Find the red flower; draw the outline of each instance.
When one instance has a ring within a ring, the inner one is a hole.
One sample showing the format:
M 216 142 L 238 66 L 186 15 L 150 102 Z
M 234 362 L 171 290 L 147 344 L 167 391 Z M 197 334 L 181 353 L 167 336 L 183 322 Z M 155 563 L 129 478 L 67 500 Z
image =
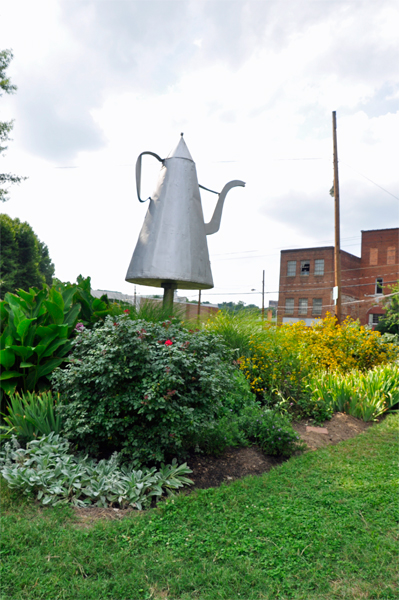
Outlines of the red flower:
M 125 309 L 124 312 L 125 313 L 130 314 L 130 310 L 129 309 Z
M 165 343 L 165 345 L 170 346 L 174 343 L 170 340 L 166 340 Z

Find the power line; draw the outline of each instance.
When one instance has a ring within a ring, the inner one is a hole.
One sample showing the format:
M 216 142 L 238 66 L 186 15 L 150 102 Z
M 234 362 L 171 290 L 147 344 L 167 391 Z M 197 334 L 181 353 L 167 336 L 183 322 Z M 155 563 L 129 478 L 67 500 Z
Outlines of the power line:
M 352 268 L 346 269 L 342 269 L 341 272 L 343 272 L 347 273 L 353 271 L 357 271 L 361 270 L 363 271 L 367 269 L 378 269 L 382 270 L 386 267 L 391 267 L 399 266 L 399 263 L 396 263 L 392 264 L 387 264 L 360 266 Z M 334 270 L 330 270 L 328 271 L 324 271 L 323 275 L 328 275 L 326 274 L 334 273 Z M 298 274 L 302 277 L 306 277 L 309 275 L 304 275 Z M 356 279 L 360 279 L 364 278 L 363 276 L 361 277 L 356 277 Z M 283 277 L 292 277 L 287 275 L 283 275 Z M 348 281 L 348 279 L 345 280 Z M 391 273 L 394 274 L 396 273 Z M 296 276 L 291 276 L 294 277 Z
M 399 200 L 399 197 L 398 197 L 387 190 L 377 183 L 354 168 L 350 165 L 340 160 L 339 162 L 343 164 L 351 169 L 360 175 L 364 178 L 369 181 L 382 190 L 396 199 Z
M 202 296 L 207 296 L 216 295 L 220 296 L 235 295 L 253 295 L 262 294 L 261 290 L 252 292 L 202 292 Z M 315 288 L 302 288 L 298 290 L 292 290 L 294 292 L 312 292 L 322 290 L 328 290 L 328 285 L 323 287 Z M 374 285 L 374 282 L 368 282 L 370 283 L 357 284 L 342 286 L 345 288 L 360 287 Z M 285 294 L 289 293 L 290 290 L 286 291 L 280 290 L 273 291 L 265 291 L 264 294 L 279 294 L 281 291 Z M 386 281 L 383 285 L 388 285 L 396 283 L 396 279 L 391 281 Z M 187 297 L 196 297 L 197 294 L 188 294 Z M 384 297 L 386 296 L 378 295 L 378 298 Z M 329 283 L 333 283 L 332 281 Z
M 281 290 L 281 292 L 285 294 L 290 293 L 290 291 L 295 292 L 310 292 L 320 290 L 325 290 L 329 287 L 327 286 L 311 288 L 301 288 L 297 290 L 293 290 L 294 285 L 300 286 L 302 284 L 295 284 L 291 286 L 284 286 L 290 289 L 286 290 Z M 375 285 L 375 282 L 370 282 L 366 283 L 356 284 L 351 284 L 345 285 L 342 287 L 347 288 L 361 287 L 366 286 Z M 388 285 L 392 284 L 396 282 L 396 280 L 390 280 L 392 281 L 387 281 L 382 285 Z M 333 283 L 332 281 L 327 283 Z
M 324 161 L 331 160 L 324 157 L 291 157 L 287 158 L 273 158 L 263 159 L 267 162 L 304 161 L 316 161 L 320 160 Z M 340 160 L 339 162 L 354 171 L 368 181 L 399 201 L 399 197 L 394 194 L 362 173 L 344 161 Z M 60 165 L 47 168 L 60 169 L 74 169 L 101 168 L 103 165 L 96 166 L 66 165 Z M 126 167 L 133 168 L 135 164 L 125 163 L 118 163 L 120 164 L 108 165 L 107 168 L 114 167 Z M 214 161 L 217 163 L 235 163 L 240 161 Z

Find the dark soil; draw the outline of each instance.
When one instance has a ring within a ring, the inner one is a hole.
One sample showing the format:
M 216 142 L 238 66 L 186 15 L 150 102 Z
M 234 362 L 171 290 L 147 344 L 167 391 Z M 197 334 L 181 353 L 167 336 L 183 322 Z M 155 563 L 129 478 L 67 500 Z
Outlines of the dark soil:
M 194 471 L 189 476 L 195 484 L 189 489 L 217 487 L 223 483 L 227 483 L 248 475 L 259 475 L 281 464 L 286 459 L 266 455 L 256 446 L 248 448 L 227 448 L 221 456 L 217 457 L 192 454 L 187 460 L 187 464 Z M 335 444 L 363 433 L 373 423 L 366 423 L 343 413 L 335 413 L 331 420 L 315 428 L 310 422 L 303 421 L 293 424 L 294 428 L 308 447 L 309 452 L 326 446 Z M 133 511 L 133 509 L 124 510 L 112 508 L 87 507 L 74 509 L 79 519 L 79 527 L 89 527 L 95 520 L 102 518 L 115 520 L 120 519 Z
M 196 488 L 203 488 L 216 487 L 225 482 L 227 483 L 247 475 L 259 475 L 282 463 L 284 459 L 265 455 L 257 446 L 246 448 L 227 448 L 220 457 L 197 455 L 193 455 L 187 459 L 187 463 L 193 472 L 189 477 L 195 482 L 191 489 Z

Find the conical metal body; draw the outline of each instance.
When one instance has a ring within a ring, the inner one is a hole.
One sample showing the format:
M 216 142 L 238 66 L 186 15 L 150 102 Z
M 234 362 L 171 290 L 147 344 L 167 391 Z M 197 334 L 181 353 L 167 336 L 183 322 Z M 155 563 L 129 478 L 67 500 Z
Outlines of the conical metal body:
M 156 189 L 150 200 L 150 204 L 126 276 L 126 281 L 150 286 L 161 287 L 166 283 L 171 283 L 175 287 L 181 289 L 208 289 L 213 287 L 213 282 L 209 258 L 204 220 L 195 164 L 182 136 L 177 146 L 163 161 Z

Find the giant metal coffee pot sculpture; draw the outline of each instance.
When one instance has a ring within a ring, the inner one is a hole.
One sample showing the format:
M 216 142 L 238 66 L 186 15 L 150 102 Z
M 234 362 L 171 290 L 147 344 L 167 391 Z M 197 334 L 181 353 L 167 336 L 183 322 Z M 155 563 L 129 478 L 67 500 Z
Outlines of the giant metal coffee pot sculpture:
M 137 194 L 141 203 L 141 162 L 143 154 L 150 154 L 159 160 L 162 164 L 156 189 L 151 197 L 149 207 L 126 276 L 126 281 L 139 284 L 164 288 L 164 305 L 173 303 L 173 290 L 178 289 L 208 289 L 213 287 L 213 282 L 209 258 L 206 236 L 215 233 L 219 230 L 223 205 L 227 192 L 235 186 L 245 186 L 244 182 L 235 180 L 226 184 L 220 194 L 211 221 L 205 225 L 199 188 L 208 189 L 198 184 L 195 164 L 184 141 L 182 135 L 177 146 L 164 160 L 153 152 L 144 152 L 138 157 L 136 169 Z

